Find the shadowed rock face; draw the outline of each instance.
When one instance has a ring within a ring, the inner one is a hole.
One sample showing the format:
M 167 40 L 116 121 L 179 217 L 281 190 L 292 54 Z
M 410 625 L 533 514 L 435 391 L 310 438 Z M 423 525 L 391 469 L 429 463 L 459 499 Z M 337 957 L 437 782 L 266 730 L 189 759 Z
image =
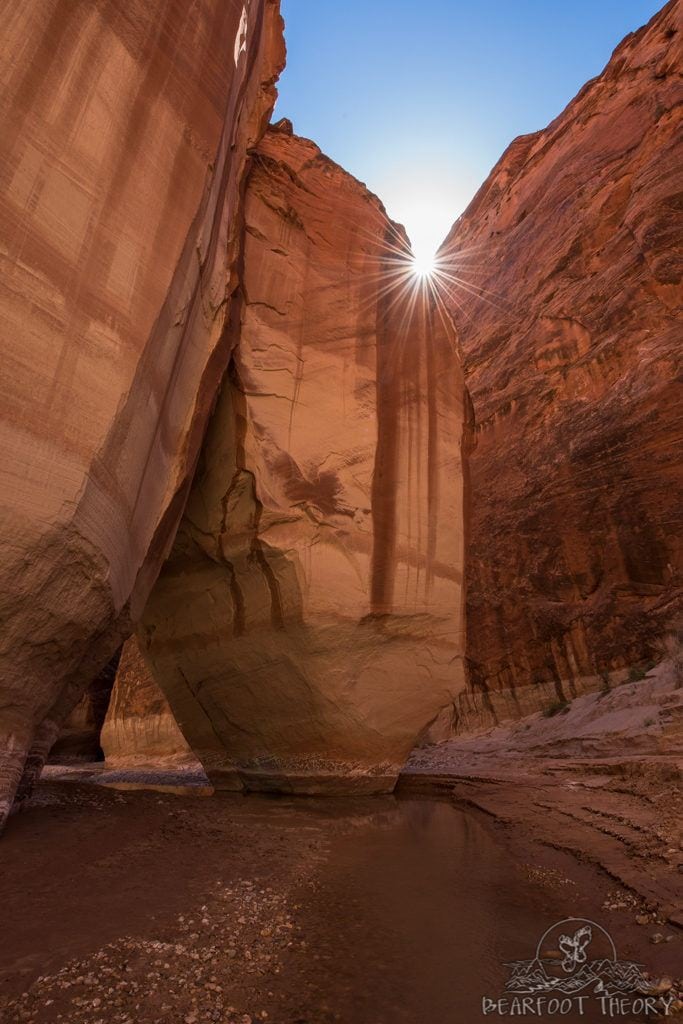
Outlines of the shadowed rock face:
M 55 762 L 63 762 L 73 760 L 96 761 L 104 759 L 100 741 L 102 729 L 111 699 L 121 655 L 120 649 L 110 660 L 91 682 L 63 725 L 58 739 L 50 751 L 50 761 Z
M 514 140 L 448 238 L 441 255 L 465 285 L 453 289 L 452 309 L 460 331 L 477 422 L 476 449 L 471 460 L 472 512 L 468 558 L 468 648 L 472 687 L 460 706 L 460 726 L 465 729 L 496 717 L 522 714 L 602 682 L 598 674 L 650 659 L 680 606 L 680 439 L 683 422 L 681 396 L 673 381 L 680 361 L 682 135 L 681 130 L 683 5 L 676 1 L 618 47 L 603 74 L 589 83 L 547 130 Z
M 173 2 L 154 0 L 83 4 L 48 0 L 39 4 L 16 5 L 6 21 L 2 63 L 2 137 L 0 220 L 3 242 L 0 304 L 3 332 L 1 457 L 0 618 L 3 622 L 0 697 L 0 828 L 24 770 L 21 793 L 27 791 L 64 719 L 87 684 L 115 650 L 140 611 L 176 530 L 208 414 L 228 359 L 224 323 L 234 279 L 239 202 L 247 150 L 261 135 L 274 100 L 273 83 L 284 61 L 280 18 L 273 0 Z
M 462 456 L 464 388 L 453 328 L 407 274 L 407 240 L 367 190 L 284 124 L 268 132 L 256 151 L 248 183 L 240 295 L 232 326 L 235 350 L 202 450 L 196 476 L 174 547 L 145 608 L 139 640 L 184 733 L 215 784 L 304 791 L 392 788 L 400 765 L 420 735 L 442 735 L 450 726 L 454 701 L 463 686 L 463 495 Z

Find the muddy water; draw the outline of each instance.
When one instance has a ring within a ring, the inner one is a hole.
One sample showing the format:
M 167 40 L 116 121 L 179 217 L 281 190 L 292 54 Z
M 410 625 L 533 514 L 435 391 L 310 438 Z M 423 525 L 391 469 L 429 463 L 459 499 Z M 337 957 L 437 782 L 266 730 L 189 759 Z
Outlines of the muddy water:
M 447 803 L 415 800 L 396 800 L 366 816 L 349 816 L 356 828 L 334 840 L 306 906 L 308 943 L 319 959 L 315 976 L 302 969 L 302 986 L 306 993 L 301 1020 L 317 1020 L 316 1009 L 351 1024 L 466 1024 L 482 1018 L 482 997 L 505 997 L 506 960 L 532 958 L 538 939 L 551 923 L 576 912 L 569 899 L 541 892 L 477 819 Z M 603 1019 L 584 1006 L 584 1015 L 566 1014 L 561 1019 Z M 488 1019 L 502 1019 L 494 1012 Z
M 600 919 L 604 883 L 582 868 L 586 883 L 574 884 L 551 872 L 552 884 L 538 870 L 533 849 L 514 859 L 499 836 L 471 813 L 444 802 L 396 798 L 330 800 L 217 796 L 209 799 L 145 792 L 116 792 L 102 786 L 55 782 L 41 785 L 33 807 L 13 820 L 0 846 L 0 1023 L 29 1019 L 37 1024 L 120 1024 L 180 1024 L 187 1019 L 225 1024 L 261 1019 L 270 1024 L 456 1024 L 509 1019 L 496 1013 L 482 1017 L 482 997 L 505 997 L 506 961 L 532 958 L 540 935 L 554 922 L 572 916 Z M 582 1015 L 515 1017 L 520 1020 L 604 1021 L 596 1005 Z M 107 969 L 107 986 L 83 989 L 83 976 Z M 161 969 L 154 948 L 165 943 Z

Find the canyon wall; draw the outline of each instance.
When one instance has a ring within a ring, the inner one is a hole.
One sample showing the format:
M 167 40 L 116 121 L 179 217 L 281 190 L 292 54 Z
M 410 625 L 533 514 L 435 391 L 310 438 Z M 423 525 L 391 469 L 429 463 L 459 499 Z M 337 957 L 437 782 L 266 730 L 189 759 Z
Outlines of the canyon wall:
M 404 759 L 418 738 L 449 734 L 454 702 L 463 686 L 463 446 L 465 407 L 463 379 L 452 322 L 411 270 L 407 240 L 373 195 L 284 122 L 270 129 L 256 150 L 246 191 L 244 245 L 232 324 L 234 352 L 205 440 L 186 509 L 172 550 L 147 603 L 137 638 L 184 734 L 214 784 L 225 787 L 311 792 L 391 790 Z
M 234 283 L 242 188 L 248 150 L 261 136 L 274 101 L 274 82 L 284 62 L 281 20 L 274 0 L 182 2 L 178 0 L 98 0 L 90 4 L 48 0 L 39 4 L 18 4 L 6 12 L 0 69 L 2 137 L 0 220 L 2 232 L 0 302 L 3 335 L 1 452 L 0 617 L 2 621 L 0 687 L 0 829 L 23 773 L 18 798 L 27 791 L 62 723 L 87 684 L 117 648 L 141 610 L 172 538 L 184 503 L 207 418 L 229 356 L 225 324 Z
M 682 402 L 675 375 L 680 371 L 683 155 L 681 132 L 683 4 L 674 1 L 618 47 L 603 74 L 590 82 L 546 130 L 514 140 L 450 234 L 440 253 L 440 283 L 459 328 L 476 418 L 476 448 L 470 462 L 472 496 L 467 578 L 468 657 L 471 683 L 459 706 L 459 729 L 469 729 L 570 698 L 581 691 L 642 670 L 642 663 L 657 660 L 662 636 L 675 627 L 681 607 L 681 469 Z
M 112 767 L 151 764 L 155 766 L 195 761 L 190 749 L 178 726 L 167 701 L 143 659 L 137 640 L 133 635 L 124 646 L 100 739 L 101 746 L 108 766 Z

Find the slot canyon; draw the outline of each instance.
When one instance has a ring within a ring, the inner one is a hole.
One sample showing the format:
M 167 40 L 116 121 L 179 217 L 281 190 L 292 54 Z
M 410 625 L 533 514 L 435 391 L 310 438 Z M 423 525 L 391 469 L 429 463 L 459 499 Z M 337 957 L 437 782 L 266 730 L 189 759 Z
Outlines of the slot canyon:
M 683 629 L 680 353 L 683 293 L 683 0 L 672 0 L 617 46 L 607 64 L 544 130 L 514 138 L 441 243 L 428 273 L 417 268 L 408 233 L 378 197 L 275 110 L 288 30 L 277 0 L 30 1 L 7 9 L 2 54 L 2 360 L 0 614 L 0 1022 L 36 1024 L 333 1024 L 468 1024 L 491 1014 L 552 1017 L 550 1009 L 511 1009 L 516 994 L 570 993 L 564 1020 L 604 1020 L 606 998 L 626 998 L 622 1021 L 683 1015 L 683 799 Z M 590 942 L 611 934 L 610 973 L 564 989 L 568 937 L 541 947 L 554 921 L 587 923 Z M 543 974 L 525 988 L 510 968 L 528 960 Z

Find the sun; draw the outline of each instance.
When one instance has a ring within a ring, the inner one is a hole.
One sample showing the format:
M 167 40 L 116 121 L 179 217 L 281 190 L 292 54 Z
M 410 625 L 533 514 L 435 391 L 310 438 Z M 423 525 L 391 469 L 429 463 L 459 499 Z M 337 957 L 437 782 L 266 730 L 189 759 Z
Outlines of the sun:
M 436 268 L 436 258 L 435 253 L 423 250 L 419 250 L 411 255 L 411 269 L 414 276 L 421 278 L 429 278 L 434 272 Z

